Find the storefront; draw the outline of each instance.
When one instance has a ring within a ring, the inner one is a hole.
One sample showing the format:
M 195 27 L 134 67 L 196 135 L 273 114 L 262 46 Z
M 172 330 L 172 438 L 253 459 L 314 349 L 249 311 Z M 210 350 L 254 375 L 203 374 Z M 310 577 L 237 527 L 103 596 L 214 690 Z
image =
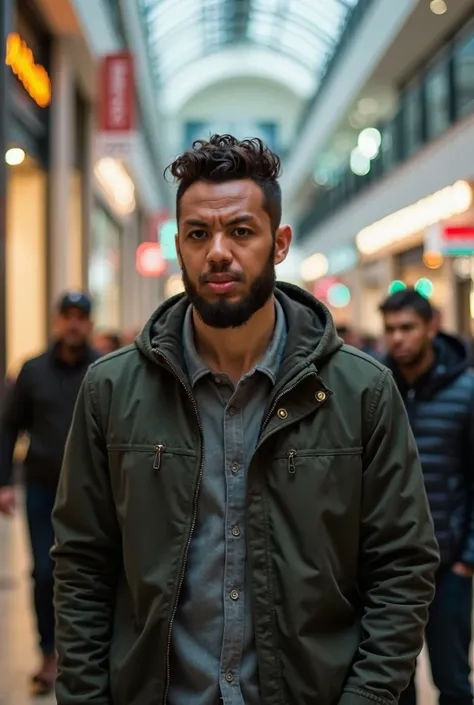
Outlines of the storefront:
M 8 116 L 5 159 L 7 167 L 6 210 L 6 306 L 5 317 L 6 363 L 7 371 L 14 373 L 25 358 L 42 350 L 47 340 L 47 257 L 48 207 L 49 106 L 51 99 L 51 83 L 49 71 L 50 38 L 29 4 L 18 2 L 13 10 L 11 31 L 7 35 L 6 59 L 9 88 Z
M 448 227 L 455 228 L 474 225 L 474 189 L 470 183 L 459 181 L 377 222 L 361 231 L 357 237 L 357 245 L 362 258 L 361 320 L 369 321 L 375 329 L 377 314 L 375 308 L 375 297 L 379 301 L 390 292 L 404 286 L 413 287 L 429 298 L 433 305 L 438 310 L 443 327 L 454 332 L 467 333 L 472 326 L 474 303 L 470 260 L 459 256 L 453 251 L 448 253 L 432 246 L 434 234 Z
M 94 301 L 94 314 L 96 329 L 121 331 L 127 322 L 128 302 L 125 297 L 136 297 L 136 283 L 130 274 L 135 268 L 135 253 L 137 245 L 141 241 L 142 219 L 136 199 L 135 185 L 125 161 L 109 157 L 102 157 L 94 164 L 94 199 L 90 232 L 88 267 L 88 286 Z
M 122 282 L 122 248 L 123 228 L 100 199 L 96 198 L 92 214 L 91 229 L 91 239 L 89 253 L 89 290 L 94 300 L 94 317 L 96 329 L 120 330 L 122 322 L 121 302 Z

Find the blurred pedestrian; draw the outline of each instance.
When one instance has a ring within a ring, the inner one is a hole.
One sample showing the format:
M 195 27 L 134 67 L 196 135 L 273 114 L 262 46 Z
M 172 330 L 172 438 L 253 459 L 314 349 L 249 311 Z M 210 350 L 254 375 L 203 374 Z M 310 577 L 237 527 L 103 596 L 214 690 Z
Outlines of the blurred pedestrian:
M 135 346 L 93 364 L 81 393 L 66 452 L 54 513 L 57 640 L 60 667 L 56 691 L 58 704 L 169 705 L 267 704 L 370 705 L 395 702 L 408 681 L 421 646 L 438 557 L 417 454 L 400 397 L 386 369 L 356 350 L 343 347 L 328 310 L 311 295 L 292 285 L 275 282 L 275 265 L 286 259 L 292 230 L 281 222 L 280 160 L 259 139 L 240 141 L 226 134 L 198 143 L 174 162 L 170 170 L 180 184 L 177 192 L 178 254 L 187 293 L 164 303 L 145 326 Z
M 361 348 L 361 338 L 357 331 L 346 325 L 339 325 L 336 329 L 338 335 L 343 339 L 345 343 L 359 349 Z
M 440 692 L 440 704 L 472 705 L 469 653 L 471 640 L 472 580 L 474 572 L 474 375 L 468 370 L 469 362 L 466 348 L 460 340 L 439 331 L 439 319 L 428 300 L 411 288 L 390 295 L 381 305 L 388 353 L 387 364 L 391 368 L 405 403 L 420 455 L 425 482 L 441 554 L 441 565 L 437 577 L 437 592 L 431 607 L 426 637 L 434 683 Z M 413 705 L 416 701 L 415 685 L 413 681 L 400 700 L 401 705 Z
M 121 337 L 117 332 L 111 331 L 99 331 L 94 337 L 94 347 L 103 355 L 107 355 L 120 349 L 123 345 Z
M 68 293 L 61 298 L 55 319 L 55 342 L 47 352 L 24 363 L 16 380 L 9 383 L 0 421 L 0 513 L 10 516 L 14 513 L 17 502 L 13 474 L 13 454 L 18 437 L 25 432 L 29 438 L 29 447 L 25 461 L 26 487 L 26 508 L 33 562 L 34 601 L 42 660 L 39 671 L 32 677 L 33 692 L 38 695 L 49 693 L 52 689 L 56 674 L 54 627 L 52 562 L 49 553 L 54 541 L 51 516 L 63 453 L 77 395 L 87 368 L 99 355 L 87 345 L 92 328 L 90 299 L 82 293 Z

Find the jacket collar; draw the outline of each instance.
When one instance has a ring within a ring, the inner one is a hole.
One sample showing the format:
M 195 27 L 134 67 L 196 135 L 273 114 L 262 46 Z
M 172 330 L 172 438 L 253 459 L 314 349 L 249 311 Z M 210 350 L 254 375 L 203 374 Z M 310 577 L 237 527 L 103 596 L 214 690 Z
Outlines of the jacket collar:
M 278 282 L 275 291 L 275 297 L 281 305 L 286 320 L 287 330 L 286 344 L 278 375 L 277 385 L 284 384 L 307 367 L 314 366 L 317 372 L 342 345 L 342 341 L 337 335 L 331 315 L 324 305 L 302 289 L 290 284 Z M 147 357 L 156 363 L 158 354 L 163 356 L 180 375 L 184 377 L 186 367 L 182 342 L 182 331 L 189 300 L 183 293 L 167 300 L 158 308 L 145 325 L 135 342 L 139 350 Z

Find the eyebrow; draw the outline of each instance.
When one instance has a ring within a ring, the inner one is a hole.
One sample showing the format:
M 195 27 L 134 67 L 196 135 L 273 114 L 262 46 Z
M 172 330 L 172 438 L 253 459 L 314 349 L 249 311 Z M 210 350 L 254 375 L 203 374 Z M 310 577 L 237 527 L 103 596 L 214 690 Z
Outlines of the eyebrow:
M 241 214 L 230 219 L 226 224 L 227 226 L 232 225 L 243 223 L 254 222 L 255 220 L 254 216 L 250 214 Z M 201 227 L 205 227 L 209 224 L 207 222 L 199 219 L 193 218 L 186 218 L 184 221 L 184 225 L 189 226 Z

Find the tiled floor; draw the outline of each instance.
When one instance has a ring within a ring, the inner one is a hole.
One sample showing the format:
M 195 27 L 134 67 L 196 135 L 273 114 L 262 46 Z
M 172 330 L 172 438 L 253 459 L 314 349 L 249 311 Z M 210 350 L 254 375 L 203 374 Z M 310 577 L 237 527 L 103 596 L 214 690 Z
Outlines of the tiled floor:
M 28 694 L 28 676 L 36 666 L 36 658 L 34 625 L 30 610 L 29 562 L 26 539 L 26 531 L 22 516 L 20 515 L 11 521 L 0 518 L 0 705 L 26 705 L 32 702 Z M 426 661 L 422 657 L 420 665 L 420 705 L 434 705 L 435 701 L 434 691 L 429 683 Z M 54 699 L 40 699 L 41 705 L 54 705 Z

